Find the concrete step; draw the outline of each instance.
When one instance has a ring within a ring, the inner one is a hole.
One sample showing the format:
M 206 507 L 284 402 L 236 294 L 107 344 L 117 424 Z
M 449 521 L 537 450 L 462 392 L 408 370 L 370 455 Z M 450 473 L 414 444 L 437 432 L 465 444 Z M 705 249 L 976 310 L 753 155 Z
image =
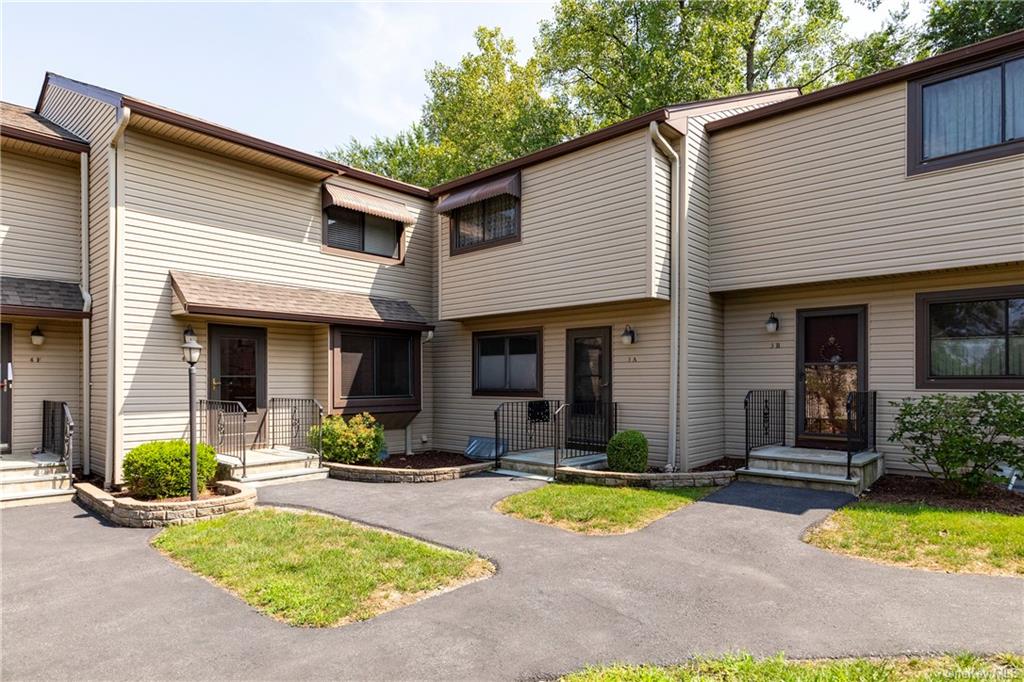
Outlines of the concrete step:
M 550 482 L 554 480 L 551 476 L 547 476 L 509 469 L 494 469 L 491 473 L 513 477 Z
M 546 462 L 530 461 L 526 458 L 519 458 L 513 456 L 500 458 L 500 467 L 506 470 L 532 474 L 544 477 L 551 478 L 553 471 L 553 465 L 551 461 Z M 607 457 L 602 452 L 565 459 L 560 461 L 560 466 L 599 470 L 607 469 Z
M 18 492 L 6 493 L 0 493 L 0 509 L 58 502 L 69 501 L 74 498 L 75 490 L 70 487 L 66 489 L 33 490 Z
M 324 479 L 328 477 L 329 469 L 325 468 L 295 468 L 297 469 L 265 471 L 261 473 L 251 474 L 243 478 L 233 479 L 250 485 L 254 487 L 260 487 L 304 481 Z
M 845 473 L 841 476 L 820 474 L 816 473 L 745 467 L 736 470 L 737 480 L 755 482 L 764 484 L 845 492 L 856 495 L 864 490 L 863 481 L 860 476 L 855 475 L 850 479 L 845 478 Z
M 247 458 L 247 465 L 244 469 L 244 475 L 251 476 L 276 471 L 288 471 L 301 468 L 308 469 L 315 469 L 319 467 L 319 458 L 315 455 L 310 455 L 306 453 L 297 453 L 293 456 L 287 456 L 268 458 L 253 456 Z M 234 480 L 241 480 L 243 475 L 243 467 L 240 459 L 232 456 L 217 455 L 219 473 L 224 477 Z
M 38 490 L 44 491 L 49 490 L 67 490 L 72 488 L 72 476 L 66 473 L 55 473 L 43 475 L 26 475 L 19 477 L 4 477 L 0 482 L 0 495 Z

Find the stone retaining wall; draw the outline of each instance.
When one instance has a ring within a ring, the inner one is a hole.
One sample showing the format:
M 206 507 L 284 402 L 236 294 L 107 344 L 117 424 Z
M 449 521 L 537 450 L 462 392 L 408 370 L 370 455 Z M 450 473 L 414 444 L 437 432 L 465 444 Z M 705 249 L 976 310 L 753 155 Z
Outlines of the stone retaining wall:
M 603 470 L 593 470 L 570 467 L 562 467 L 557 470 L 556 477 L 558 481 L 596 485 L 659 488 L 697 487 L 726 485 L 735 479 L 734 471 L 698 472 L 684 472 L 628 473 Z
M 329 468 L 329 476 L 336 479 L 369 482 L 415 483 L 451 480 L 494 469 L 494 462 L 484 462 L 452 467 L 446 467 L 426 469 L 406 469 L 350 465 L 324 461 L 323 466 Z
M 214 484 L 215 491 L 224 496 L 196 500 L 169 502 L 137 500 L 131 497 L 116 497 L 89 483 L 75 483 L 77 500 L 110 521 L 121 526 L 151 528 L 185 524 L 231 512 L 251 509 L 256 506 L 257 496 L 256 490 L 244 484 L 231 481 L 220 481 Z

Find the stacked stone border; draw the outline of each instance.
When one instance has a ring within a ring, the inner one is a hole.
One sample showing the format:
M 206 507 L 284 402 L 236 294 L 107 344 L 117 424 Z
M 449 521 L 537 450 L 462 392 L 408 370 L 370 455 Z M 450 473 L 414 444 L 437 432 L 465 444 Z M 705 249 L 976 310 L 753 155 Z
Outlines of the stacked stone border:
M 128 497 L 116 497 L 89 483 L 77 483 L 75 497 L 80 503 L 96 512 L 111 522 L 121 526 L 151 528 L 186 524 L 232 512 L 252 509 L 256 506 L 257 494 L 256 489 L 241 483 L 230 481 L 220 481 L 214 484 L 214 491 L 225 496 L 189 501 L 163 502 L 159 501 L 143 501 Z
M 719 486 L 726 485 L 734 480 L 736 474 L 732 471 L 700 472 L 676 472 L 630 473 L 601 470 L 593 470 L 571 467 L 560 467 L 556 473 L 556 480 L 563 482 L 610 486 L 621 486 L 651 488 L 669 488 Z
M 415 469 L 359 466 L 324 461 L 323 466 L 329 469 L 329 477 L 343 480 L 386 483 L 419 483 L 452 480 L 494 469 L 494 462 L 483 462 L 452 467 L 445 467 L 426 469 Z

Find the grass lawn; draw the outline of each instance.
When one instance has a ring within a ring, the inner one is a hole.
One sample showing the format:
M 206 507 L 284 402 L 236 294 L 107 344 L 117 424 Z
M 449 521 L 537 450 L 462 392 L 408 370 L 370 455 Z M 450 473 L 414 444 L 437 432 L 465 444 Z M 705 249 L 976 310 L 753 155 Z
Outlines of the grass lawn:
M 842 553 L 898 565 L 955 572 L 998 574 L 1024 576 L 1024 517 L 991 512 L 952 510 L 919 504 L 887 503 L 862 501 L 839 510 L 821 525 L 809 532 L 806 540 L 817 546 Z
M 272 510 L 259 510 L 166 529 L 155 538 L 153 544 L 177 562 L 228 589 L 259 610 L 294 625 L 324 627 L 362 620 L 421 599 L 431 593 L 491 574 L 494 566 L 476 555 L 441 548 L 423 542 L 322 515 Z
M 513 495 L 500 501 L 496 506 L 499 511 L 516 517 L 556 526 L 574 532 L 592 535 L 620 534 L 637 530 L 666 515 L 703 497 L 714 488 L 683 488 L 655 489 L 552 483 L 540 488 Z
M 956 679 L 1024 680 L 1024 658 L 1010 654 L 988 657 L 963 654 L 930 658 L 862 659 L 808 661 L 789 661 L 781 656 L 759 660 L 746 655 L 729 656 L 720 658 L 698 658 L 684 665 L 663 667 L 649 666 L 615 666 L 588 669 L 562 678 L 566 682 L 669 682 L 698 681 L 759 682 L 766 680 L 779 680 L 789 682 L 927 682 Z

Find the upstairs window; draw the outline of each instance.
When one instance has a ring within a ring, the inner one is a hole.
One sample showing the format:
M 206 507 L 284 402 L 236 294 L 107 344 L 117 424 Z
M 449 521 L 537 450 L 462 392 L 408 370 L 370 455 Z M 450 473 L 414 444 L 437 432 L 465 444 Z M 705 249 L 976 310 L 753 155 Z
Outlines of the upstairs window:
M 452 248 L 453 252 L 465 251 L 481 247 L 511 242 L 519 240 L 519 198 L 503 194 L 456 209 L 452 216 L 453 243 Z
M 918 295 L 918 388 L 1024 388 L 1024 287 L 922 294 Z
M 1024 56 L 1018 55 L 938 75 L 910 83 L 908 109 L 908 173 L 912 174 L 1024 152 Z
M 338 206 L 330 206 L 325 209 L 325 218 L 323 242 L 326 247 L 397 260 L 401 258 L 401 248 L 403 224 L 397 221 Z

